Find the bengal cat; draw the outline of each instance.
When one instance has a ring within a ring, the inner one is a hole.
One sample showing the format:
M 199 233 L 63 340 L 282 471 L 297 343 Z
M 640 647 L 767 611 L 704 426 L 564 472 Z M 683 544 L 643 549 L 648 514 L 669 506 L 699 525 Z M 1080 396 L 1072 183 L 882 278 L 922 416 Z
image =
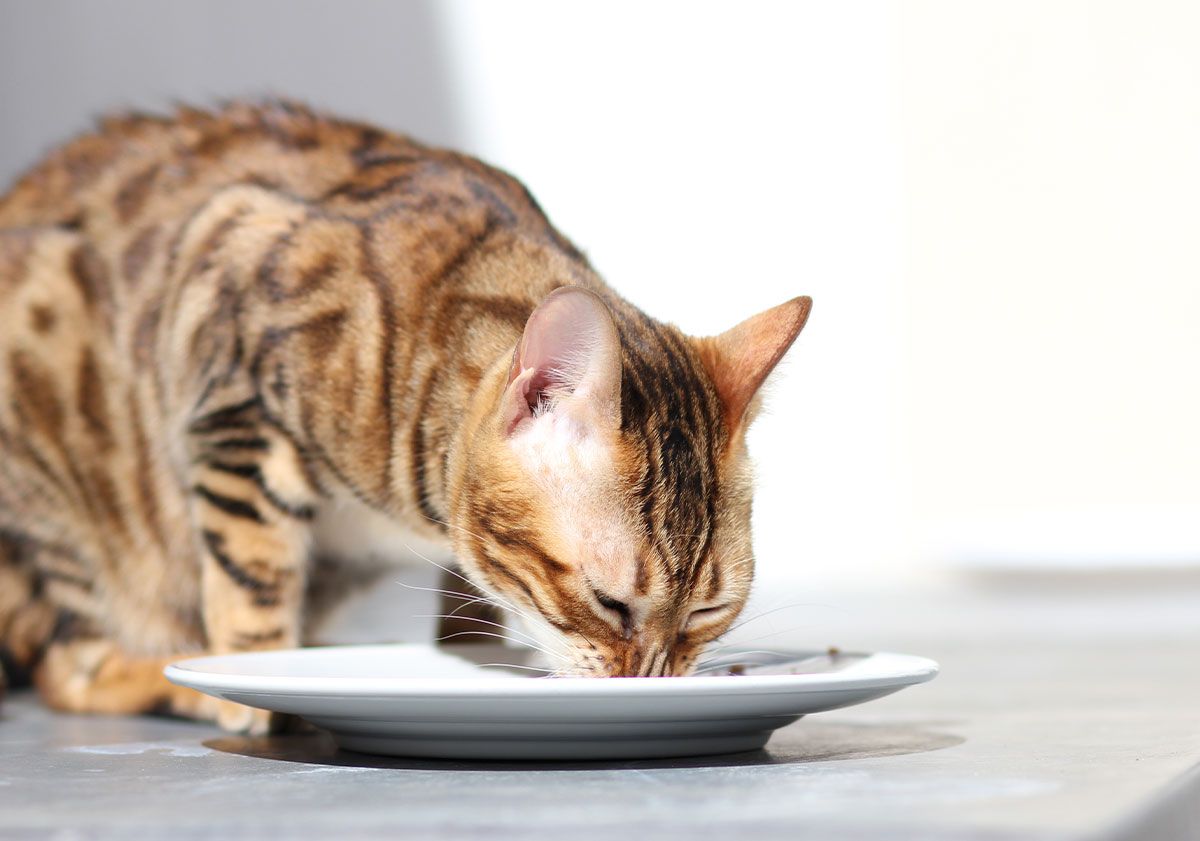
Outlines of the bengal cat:
M 160 671 L 176 655 L 296 646 L 304 642 L 356 569 L 347 547 L 392 532 L 451 547 L 465 576 L 551 634 L 560 673 L 599 676 L 680 675 L 693 668 L 699 651 L 729 627 L 745 602 L 751 581 L 751 475 L 744 440 L 760 386 L 803 327 L 812 301 L 798 297 L 711 338 L 693 338 L 642 313 L 606 286 L 517 180 L 471 158 L 285 102 L 116 117 L 47 156 L 0 201 L 0 642 L 11 674 L 30 674 L 46 702 L 61 710 L 122 713 L 159 710 L 215 720 L 229 729 L 262 730 L 264 715 L 167 684 Z

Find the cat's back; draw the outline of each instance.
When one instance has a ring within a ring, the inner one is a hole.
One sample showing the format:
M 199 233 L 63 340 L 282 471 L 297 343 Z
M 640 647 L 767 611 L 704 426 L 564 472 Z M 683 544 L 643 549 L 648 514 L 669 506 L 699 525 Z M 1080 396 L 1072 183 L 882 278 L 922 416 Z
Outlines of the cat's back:
M 54 150 L 22 177 L 0 201 L 0 227 L 62 226 L 93 229 L 128 226 L 150 217 L 162 220 L 184 212 L 214 192 L 237 183 L 254 183 L 319 204 L 338 197 L 338 188 L 352 197 L 370 187 L 369 173 L 403 163 L 416 166 L 435 161 L 443 154 L 406 138 L 366 125 L 325 116 L 293 103 L 275 100 L 261 103 L 234 103 L 213 111 L 183 108 L 168 116 L 125 114 L 103 118 L 96 131 L 85 134 Z
M 236 224 L 242 198 L 226 203 L 230 212 L 207 213 L 226 193 L 256 191 L 271 198 L 251 204 L 274 207 L 293 219 L 344 221 L 387 242 L 411 264 L 396 275 L 402 283 L 424 283 L 467 240 L 502 230 L 514 231 L 582 263 L 582 257 L 552 226 L 521 182 L 466 155 L 429 146 L 374 126 L 322 114 L 290 101 L 272 100 L 258 103 L 235 102 L 213 111 L 183 108 L 168 116 L 129 114 L 104 119 L 97 130 L 59 147 L 21 178 L 0 201 L 0 230 L 58 228 L 76 232 L 114 276 L 113 291 L 120 299 L 128 290 L 138 300 L 159 284 L 142 276 L 162 275 L 191 225 L 203 216 L 206 224 Z

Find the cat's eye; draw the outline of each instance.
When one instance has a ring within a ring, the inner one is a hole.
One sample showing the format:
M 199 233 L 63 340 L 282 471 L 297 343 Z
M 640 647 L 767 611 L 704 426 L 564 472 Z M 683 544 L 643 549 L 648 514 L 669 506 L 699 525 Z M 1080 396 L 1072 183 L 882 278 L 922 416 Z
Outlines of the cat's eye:
M 689 616 L 687 622 L 688 626 L 698 623 L 702 623 L 723 613 L 731 606 L 728 604 L 721 604 L 713 606 L 697 609 L 692 611 Z
M 614 613 L 619 617 L 625 639 L 630 639 L 632 635 L 632 618 L 629 606 L 625 603 L 613 598 L 598 590 L 593 589 L 593 594 L 602 607 Z

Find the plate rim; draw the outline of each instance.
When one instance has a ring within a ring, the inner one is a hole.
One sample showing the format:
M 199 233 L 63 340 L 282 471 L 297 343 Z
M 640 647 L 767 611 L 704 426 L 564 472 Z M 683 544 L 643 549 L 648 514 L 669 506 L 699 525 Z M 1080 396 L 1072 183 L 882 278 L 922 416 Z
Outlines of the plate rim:
M 198 668 L 204 663 L 222 658 L 288 654 L 305 656 L 304 652 L 315 651 L 414 648 L 433 648 L 423 644 L 402 644 L 325 646 L 194 657 L 174 661 L 163 670 L 170 682 L 205 692 L 231 692 L 286 696 L 375 698 L 479 698 L 491 696 L 594 697 L 638 697 L 679 694 L 708 697 L 830 692 L 906 687 L 931 681 L 940 673 L 940 665 L 930 658 L 893 652 L 842 652 L 848 655 L 864 657 L 863 664 L 873 660 L 891 667 L 887 673 L 857 676 L 843 672 L 823 672 L 794 675 L 747 675 L 723 680 L 713 676 L 588 678 L 584 677 L 521 680 L 510 677 L 445 678 L 260 675 L 235 674 Z

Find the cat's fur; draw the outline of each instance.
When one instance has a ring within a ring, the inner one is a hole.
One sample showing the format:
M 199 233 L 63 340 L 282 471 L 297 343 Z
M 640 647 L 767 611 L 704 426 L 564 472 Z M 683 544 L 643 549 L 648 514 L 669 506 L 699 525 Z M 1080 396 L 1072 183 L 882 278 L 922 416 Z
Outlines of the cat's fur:
M 811 302 L 799 297 L 714 338 L 695 340 L 641 312 L 608 289 L 516 180 L 473 159 L 283 102 L 154 116 L 119 116 L 50 155 L 0 200 L 0 639 L 10 671 L 31 672 L 46 702 L 65 710 L 127 712 L 159 709 L 219 719 L 228 728 L 259 728 L 263 719 L 236 705 L 220 705 L 163 681 L 161 665 L 181 653 L 293 646 L 304 641 L 353 568 L 329 539 L 340 519 L 368 512 L 422 539 L 451 546 L 464 572 L 483 589 L 545 627 L 563 673 L 606 675 L 686 674 L 701 648 L 729 626 L 745 601 L 751 580 L 750 479 L 743 438 L 762 381 L 802 328 Z

